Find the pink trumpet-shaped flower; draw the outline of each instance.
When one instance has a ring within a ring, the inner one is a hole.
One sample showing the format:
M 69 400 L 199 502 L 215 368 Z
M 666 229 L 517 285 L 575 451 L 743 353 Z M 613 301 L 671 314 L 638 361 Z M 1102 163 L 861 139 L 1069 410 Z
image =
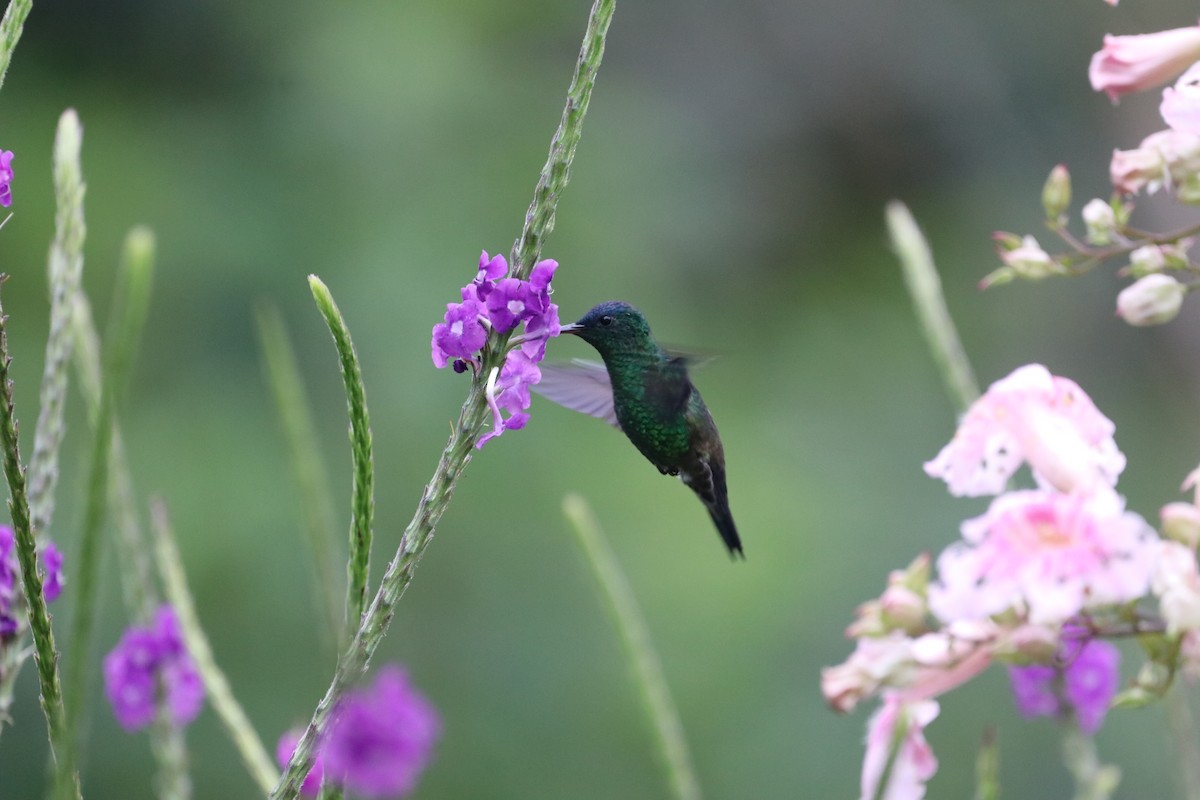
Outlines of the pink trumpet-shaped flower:
M 1089 79 L 1094 90 L 1106 92 L 1114 102 L 1122 95 L 1164 84 L 1181 73 L 1200 58 L 1200 25 L 1147 34 L 1124 36 L 1105 35 L 1103 49 L 1094 54 L 1089 67 Z
M 906 702 L 898 694 L 890 692 L 884 695 L 882 706 L 871 718 L 868 724 L 867 747 L 862 770 L 861 800 L 921 800 L 925 795 L 926 783 L 936 772 L 939 763 L 923 735 L 924 728 L 940 713 L 937 701 L 929 700 Z M 886 778 L 886 783 L 880 792 L 881 783 Z

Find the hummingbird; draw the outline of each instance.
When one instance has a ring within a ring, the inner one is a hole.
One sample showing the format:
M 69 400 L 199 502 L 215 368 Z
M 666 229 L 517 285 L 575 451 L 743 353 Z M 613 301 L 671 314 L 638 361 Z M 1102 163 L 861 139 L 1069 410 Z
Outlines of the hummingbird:
M 689 378 L 687 357 L 669 352 L 655 341 L 644 315 L 625 302 L 612 301 L 596 305 L 575 323 L 562 326 L 561 332 L 578 336 L 597 350 L 604 364 L 578 359 L 568 364 L 542 364 L 542 381 L 531 387 L 540 394 L 568 408 L 600 418 L 619 428 L 642 454 L 664 475 L 678 476 L 704 504 L 731 556 L 745 556 L 729 507 L 723 446 L 716 426 L 700 394 Z

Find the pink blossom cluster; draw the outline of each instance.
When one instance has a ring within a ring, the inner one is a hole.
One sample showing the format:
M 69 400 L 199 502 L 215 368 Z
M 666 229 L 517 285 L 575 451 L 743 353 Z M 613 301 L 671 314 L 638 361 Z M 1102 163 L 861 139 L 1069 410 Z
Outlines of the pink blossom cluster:
M 995 495 L 985 513 L 962 523 L 960 536 L 933 561 L 926 555 L 890 575 L 883 595 L 862 605 L 846 634 L 857 642 L 847 661 L 822 671 L 822 692 L 835 711 L 848 712 L 863 700 L 879 694 L 884 705 L 869 721 L 861 797 L 918 800 L 938 765 L 921 731 L 938 714 L 937 696 L 973 678 L 994 662 L 1023 666 L 1052 665 L 1054 669 L 1019 673 L 1017 707 L 1026 715 L 1087 707 L 1087 733 L 1099 726 L 1118 686 L 1117 659 L 1107 648 L 1086 648 L 1104 630 L 1103 619 L 1130 625 L 1144 619 L 1133 604 L 1150 595 L 1157 597 L 1162 618 L 1148 628 L 1178 643 L 1185 670 L 1198 671 L 1190 653 L 1200 653 L 1200 576 L 1195 549 L 1200 536 L 1200 510 L 1195 503 L 1173 503 L 1162 509 L 1164 539 L 1140 516 L 1126 509 L 1114 486 L 1126 463 L 1114 440 L 1114 426 L 1077 384 L 1036 364 L 1024 366 L 991 386 L 968 410 L 951 441 L 924 468 L 930 476 L 943 480 L 955 496 Z M 1092 691 L 1051 695 L 1057 683 L 1043 678 L 1062 668 L 1062 652 L 1098 654 L 1077 671 Z M 1009 484 L 1023 467 L 1028 467 L 1034 488 L 1012 489 Z M 1121 701 L 1132 703 L 1156 687 L 1134 686 Z M 1036 710 L 1030 703 L 1031 686 L 1040 693 Z M 1200 469 L 1187 486 L 1200 482 Z

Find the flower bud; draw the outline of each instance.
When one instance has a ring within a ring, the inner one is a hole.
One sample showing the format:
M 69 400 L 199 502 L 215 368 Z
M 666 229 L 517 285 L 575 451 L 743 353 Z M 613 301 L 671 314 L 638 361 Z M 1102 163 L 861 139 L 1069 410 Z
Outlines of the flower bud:
M 1043 250 L 1035 238 L 1027 235 L 1022 240 L 1020 246 L 1001 254 L 1001 260 L 1020 277 L 1031 280 L 1036 280 L 1063 272 L 1062 268 Z
M 902 585 L 893 585 L 886 589 L 880 599 L 880 604 L 882 619 L 890 630 L 901 630 L 914 635 L 923 629 L 927 610 L 926 602 L 919 594 Z
M 1064 164 L 1058 164 L 1051 171 L 1044 185 L 1042 193 L 1042 203 L 1048 220 L 1056 220 L 1069 208 L 1071 197 L 1071 181 L 1069 173 Z
M 1161 529 L 1165 537 L 1181 543 L 1194 551 L 1200 543 L 1200 509 L 1191 503 L 1181 502 L 1173 502 L 1163 506 L 1160 511 Z
M 1148 245 L 1134 249 L 1130 254 L 1129 274 L 1138 278 L 1154 273 L 1163 271 L 1166 267 L 1166 256 L 1161 247 L 1154 245 Z
M 1117 314 L 1130 324 L 1136 326 L 1147 326 L 1160 324 L 1170 321 L 1178 314 L 1187 288 L 1173 277 L 1163 274 L 1151 274 L 1140 279 L 1120 292 L 1117 299 Z
M 1117 227 L 1117 222 L 1114 210 L 1110 204 L 1098 198 L 1088 202 L 1081 211 L 1087 230 L 1086 236 L 1089 243 L 1102 246 L 1112 243 Z

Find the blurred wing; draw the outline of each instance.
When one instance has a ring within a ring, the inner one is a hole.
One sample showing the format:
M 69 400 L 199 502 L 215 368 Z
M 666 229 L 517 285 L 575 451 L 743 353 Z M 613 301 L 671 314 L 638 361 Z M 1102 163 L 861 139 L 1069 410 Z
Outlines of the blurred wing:
M 616 427 L 620 427 L 616 417 L 611 381 L 603 364 L 575 358 L 569 363 L 544 363 L 540 365 L 542 377 L 540 382 L 529 387 L 535 392 L 565 407 L 603 420 Z

